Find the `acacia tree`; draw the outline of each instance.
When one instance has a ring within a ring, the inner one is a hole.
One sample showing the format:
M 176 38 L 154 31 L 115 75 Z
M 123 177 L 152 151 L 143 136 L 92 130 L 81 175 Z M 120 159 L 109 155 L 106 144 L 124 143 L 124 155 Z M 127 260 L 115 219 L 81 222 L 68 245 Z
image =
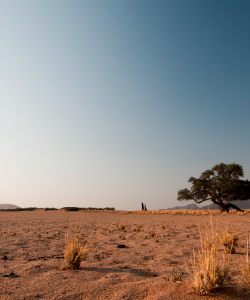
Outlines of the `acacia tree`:
M 211 170 L 207 170 L 201 174 L 200 178 L 190 177 L 188 181 L 192 184 L 190 189 L 185 188 L 178 191 L 178 200 L 181 201 L 194 200 L 197 204 L 210 200 L 219 206 L 221 211 L 229 212 L 229 208 L 233 208 L 238 211 L 242 211 L 240 208 L 229 202 L 240 200 L 250 200 L 250 180 L 242 180 L 238 178 L 245 176 L 241 165 L 233 163 L 229 164 L 220 163 L 214 166 Z

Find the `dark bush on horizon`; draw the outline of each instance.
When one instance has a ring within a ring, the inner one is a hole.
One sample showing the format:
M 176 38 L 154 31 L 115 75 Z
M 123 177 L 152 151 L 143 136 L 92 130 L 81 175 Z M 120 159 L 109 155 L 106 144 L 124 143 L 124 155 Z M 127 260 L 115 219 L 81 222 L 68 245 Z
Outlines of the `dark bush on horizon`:
M 78 211 L 82 208 L 76 207 L 63 207 L 64 210 L 69 211 Z
M 86 208 L 72 207 L 63 207 L 64 210 L 69 211 L 74 211 L 87 210 L 91 210 L 89 211 L 96 210 L 115 210 L 115 208 L 114 207 L 98 208 L 90 207 Z
M 59 210 L 56 208 L 49 208 L 47 207 L 43 209 L 46 211 L 51 210 Z
M 41 209 L 40 208 L 34 207 L 29 207 L 27 208 L 22 208 L 8 209 L 0 209 L 0 211 L 9 211 L 13 212 L 18 211 L 33 211 L 37 209 Z

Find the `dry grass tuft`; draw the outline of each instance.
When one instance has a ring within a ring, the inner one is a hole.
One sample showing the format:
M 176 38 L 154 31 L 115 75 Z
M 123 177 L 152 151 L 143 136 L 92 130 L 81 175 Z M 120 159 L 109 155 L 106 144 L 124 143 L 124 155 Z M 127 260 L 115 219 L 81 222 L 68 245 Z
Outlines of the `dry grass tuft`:
M 245 259 L 245 262 L 242 262 L 240 266 L 240 270 L 241 274 L 240 276 L 240 280 L 249 290 L 250 286 L 250 268 L 248 254 L 248 239 L 247 242 L 247 247 Z
M 150 235 L 153 239 L 154 238 L 156 234 L 152 231 L 151 230 Z
M 82 261 L 86 260 L 86 259 L 91 247 L 97 238 L 99 233 L 102 226 L 101 225 L 99 229 L 93 237 L 93 231 L 89 239 L 86 244 L 82 246 L 80 241 L 78 229 L 79 229 L 79 232 L 81 226 L 77 227 L 77 223 L 75 229 L 74 235 L 73 233 L 70 225 L 70 228 L 66 235 L 66 244 L 64 252 L 64 257 L 67 262 L 68 263 L 70 268 L 75 269 L 79 269 Z
M 181 281 L 181 277 L 183 275 L 180 273 L 176 273 L 174 270 L 172 266 L 171 267 L 171 272 L 169 276 L 169 274 L 166 269 L 166 276 L 165 280 L 167 281 L 170 281 L 170 278 L 173 282 L 177 282 Z
M 142 225 L 141 224 L 137 224 L 137 231 L 140 231 L 142 227 Z
M 108 232 L 111 233 L 113 232 L 112 228 L 113 224 L 112 222 L 108 229 Z
M 221 245 L 223 245 L 226 252 L 231 254 L 235 254 L 236 252 L 235 248 L 238 247 L 239 243 L 238 244 L 239 238 L 239 233 L 235 231 L 232 227 L 229 229 L 228 230 L 228 226 L 226 226 L 226 229 L 218 230 L 217 231 Z
M 120 223 L 118 225 L 119 230 L 125 230 L 125 225 Z
M 229 276 L 229 261 L 226 261 L 225 255 L 219 255 L 218 246 L 218 235 L 214 232 L 213 228 L 212 219 L 211 220 L 211 232 L 209 236 L 207 230 L 204 239 L 200 233 L 201 243 L 201 247 L 197 254 L 196 254 L 194 250 L 193 265 L 193 270 L 192 275 L 194 279 L 193 286 L 196 292 L 202 295 L 206 294 L 212 291 L 217 287 L 222 285 L 228 280 Z

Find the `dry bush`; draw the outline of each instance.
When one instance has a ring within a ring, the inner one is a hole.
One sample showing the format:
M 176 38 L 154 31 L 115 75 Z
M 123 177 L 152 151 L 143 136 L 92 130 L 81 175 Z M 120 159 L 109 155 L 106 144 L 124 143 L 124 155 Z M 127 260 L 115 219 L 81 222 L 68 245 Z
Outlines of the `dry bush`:
M 201 295 L 206 294 L 212 291 L 217 287 L 222 285 L 228 280 L 229 276 L 229 261 L 225 259 L 225 255 L 220 255 L 218 249 L 219 240 L 218 242 L 218 235 L 214 232 L 211 215 L 211 231 L 209 236 L 206 227 L 206 233 L 204 239 L 200 231 L 201 247 L 196 255 L 195 250 L 193 256 L 193 268 L 192 275 L 194 279 L 193 286 L 195 291 Z
M 142 226 L 141 224 L 137 224 L 137 231 L 141 231 L 139 230 L 143 227 Z
M 250 286 L 250 268 L 248 254 L 248 239 L 247 242 L 247 248 L 245 257 L 245 261 L 240 263 L 240 280 L 249 290 Z
M 244 210 L 245 211 L 237 211 L 237 215 L 243 216 L 244 215 L 248 214 L 248 211 Z
M 239 244 L 238 245 L 239 238 L 239 234 L 236 230 L 231 227 L 229 230 L 227 225 L 226 228 L 226 229 L 217 230 L 217 231 L 221 245 L 223 245 L 226 252 L 231 254 L 235 254 L 235 249 Z
M 112 222 L 108 229 L 108 232 L 111 233 L 113 232 L 112 228 L 113 224 Z
M 154 238 L 156 234 L 152 231 L 151 230 L 150 235 L 153 239 Z
M 118 225 L 119 230 L 125 230 L 125 225 L 120 223 Z
M 171 267 L 171 272 L 169 276 L 169 274 L 166 269 L 166 276 L 165 280 L 167 281 L 170 281 L 170 278 L 173 282 L 177 282 L 181 281 L 181 277 L 183 275 L 180 273 L 176 273 L 174 270 L 172 266 Z
M 78 232 L 77 228 L 77 223 L 75 229 L 74 235 L 71 229 L 71 225 L 65 237 L 66 241 L 66 244 L 64 252 L 64 257 L 67 262 L 68 263 L 70 268 L 75 269 L 79 269 L 80 265 L 82 261 L 86 260 L 86 259 L 91 247 L 97 238 L 99 233 L 102 226 L 101 225 L 99 229 L 93 237 L 93 231 L 89 239 L 85 245 L 83 247 L 81 244 L 79 235 L 80 227 Z

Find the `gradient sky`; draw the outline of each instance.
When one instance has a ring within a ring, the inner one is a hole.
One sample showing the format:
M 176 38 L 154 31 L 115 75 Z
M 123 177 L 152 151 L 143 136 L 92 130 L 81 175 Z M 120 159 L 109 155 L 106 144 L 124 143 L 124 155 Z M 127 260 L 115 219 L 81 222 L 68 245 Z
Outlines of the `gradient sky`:
M 167 208 L 183 204 L 176 200 L 178 190 L 189 186 L 188 177 L 199 177 L 202 172 L 218 163 L 237 163 L 243 166 L 246 178 L 250 179 L 250 17 L 250 1 L 202 0 L 141 1 L 137 0 L 115 1 L 48 1 L 2 0 L 0 4 L 0 163 L 0 203 L 9 203 L 25 207 L 59 207 L 69 206 L 92 207 L 112 207 L 123 210 L 139 210 L 143 201 L 149 210 Z

